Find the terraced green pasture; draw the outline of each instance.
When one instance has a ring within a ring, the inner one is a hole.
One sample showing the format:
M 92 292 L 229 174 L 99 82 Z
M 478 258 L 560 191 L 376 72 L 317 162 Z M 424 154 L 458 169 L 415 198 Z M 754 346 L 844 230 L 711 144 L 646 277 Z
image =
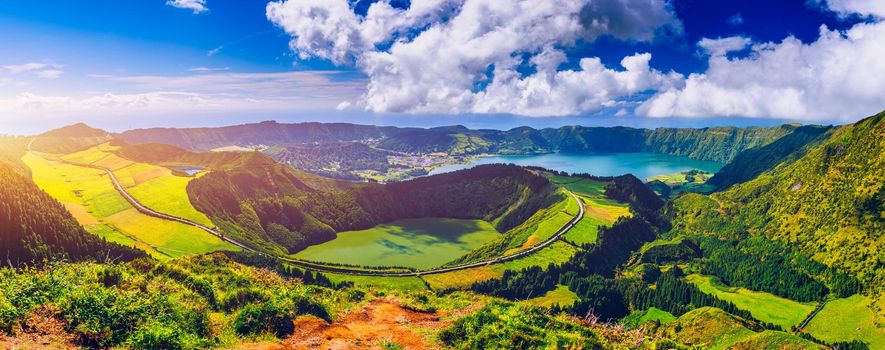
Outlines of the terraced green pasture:
M 357 286 L 372 287 L 386 289 L 411 290 L 427 290 L 426 286 L 419 277 L 392 277 L 370 276 L 359 276 L 342 274 L 328 273 L 322 273 L 334 283 L 339 283 L 347 281 L 352 282 Z
M 165 258 L 210 252 L 220 250 L 236 250 L 239 249 L 202 230 L 186 225 L 159 219 L 139 213 L 115 190 L 110 179 L 104 171 L 53 161 L 28 153 L 22 159 L 31 170 L 34 181 L 42 189 L 63 203 L 79 222 L 91 233 L 115 242 L 139 248 L 158 258 Z M 68 157 L 74 161 L 95 159 L 99 150 L 80 152 L 74 156 Z M 126 162 L 114 160 L 121 165 Z
M 704 292 L 733 303 L 739 308 L 749 311 L 753 317 L 762 321 L 778 325 L 786 329 L 799 324 L 809 315 L 817 304 L 811 303 L 801 303 L 768 293 L 749 290 L 744 288 L 730 287 L 722 284 L 717 277 L 693 274 L 686 277 L 688 281 L 694 284 Z
M 443 218 L 420 218 L 395 221 L 364 230 L 340 232 L 334 240 L 310 247 L 296 254 L 296 258 L 312 261 L 365 266 L 399 266 L 426 269 L 443 265 L 496 238 L 501 235 L 488 222 L 477 220 L 466 220 Z
M 876 326 L 874 312 L 869 308 L 870 298 L 860 295 L 855 295 L 850 297 L 831 301 L 812 319 L 805 329 L 811 335 L 822 340 L 830 342 L 847 341 L 857 339 L 868 343 L 870 349 L 885 349 L 885 328 Z

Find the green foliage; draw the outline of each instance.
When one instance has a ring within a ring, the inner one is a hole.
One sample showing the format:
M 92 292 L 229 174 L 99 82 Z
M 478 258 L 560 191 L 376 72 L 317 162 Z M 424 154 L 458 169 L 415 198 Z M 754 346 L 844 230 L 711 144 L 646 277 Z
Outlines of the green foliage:
M 675 204 L 678 214 L 674 225 L 679 232 L 703 234 L 716 233 L 739 237 L 747 233 L 758 233 L 794 246 L 810 257 L 829 266 L 848 272 L 876 294 L 880 293 L 885 285 L 885 271 L 882 267 L 885 247 L 885 221 L 879 204 L 885 176 L 885 112 L 850 125 L 841 126 L 833 130 L 826 139 L 809 147 L 801 157 L 790 157 L 752 180 L 734 186 L 710 197 L 716 203 L 705 208 L 691 207 L 696 198 L 690 200 L 678 199 Z M 840 295 L 850 294 L 850 290 L 839 291 Z
M 292 318 L 308 313 L 329 320 L 329 303 L 334 299 L 328 289 L 303 285 L 296 280 L 285 279 L 266 270 L 247 267 L 233 262 L 222 253 L 185 259 L 176 259 L 160 264 L 147 260 L 138 260 L 122 265 L 99 265 L 91 263 L 58 263 L 45 268 L 0 269 L 0 332 L 8 332 L 21 326 L 30 313 L 40 310 L 65 321 L 66 331 L 75 336 L 76 344 L 88 347 L 111 347 L 124 345 L 134 348 L 194 349 L 229 344 L 237 339 L 218 338 L 212 334 L 240 334 L 244 336 L 267 333 L 283 335 L 291 332 Z M 211 314 L 219 314 L 225 320 L 214 326 L 209 320 Z M 230 330 L 209 330 L 220 325 Z
M 588 328 L 575 323 L 564 316 L 553 316 L 546 313 L 545 309 L 515 305 L 507 303 L 493 302 L 477 312 L 458 320 L 450 327 L 440 332 L 439 338 L 444 344 L 460 349 L 526 349 L 549 348 L 567 348 L 600 349 L 601 345 L 597 339 L 597 335 Z
M 797 128 L 788 134 L 766 145 L 748 149 L 737 155 L 732 162 L 726 165 L 707 182 L 721 189 L 726 189 L 734 185 L 751 180 L 760 174 L 773 168 L 784 161 L 797 159 L 803 155 L 808 148 L 826 139 L 832 127 L 810 126 L 803 126 Z
M 743 287 L 753 290 L 770 292 L 776 295 L 802 302 L 822 300 L 826 295 L 828 291 L 824 284 L 797 270 L 791 266 L 790 255 L 785 255 L 783 251 L 779 249 L 780 244 L 757 236 L 738 241 L 721 240 L 714 238 L 702 237 L 700 246 L 705 258 L 701 264 L 701 273 L 718 276 L 726 285 Z
M 234 322 L 234 327 L 237 333 L 244 336 L 251 335 L 255 335 L 269 332 L 279 337 L 284 337 L 291 334 L 294 330 L 293 319 L 294 310 L 288 310 L 276 303 L 265 303 L 260 305 L 252 304 L 247 305 L 241 309 Z

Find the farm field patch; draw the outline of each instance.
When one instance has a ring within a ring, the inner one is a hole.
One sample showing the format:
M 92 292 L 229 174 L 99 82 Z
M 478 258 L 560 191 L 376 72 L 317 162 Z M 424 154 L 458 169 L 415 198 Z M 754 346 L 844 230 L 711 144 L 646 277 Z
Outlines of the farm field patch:
M 730 287 L 723 284 L 716 277 L 697 274 L 693 274 L 686 277 L 688 281 L 694 284 L 704 292 L 733 303 L 736 307 L 749 311 L 756 318 L 762 321 L 778 325 L 786 329 L 799 324 L 814 310 L 816 303 L 802 303 L 764 292 L 760 292 L 738 287 Z
M 855 295 L 847 298 L 829 301 L 825 306 L 809 323 L 805 329 L 811 335 L 822 340 L 830 342 L 846 341 L 854 339 L 859 339 L 868 343 L 870 349 L 885 349 L 885 328 L 876 326 L 874 312 L 869 308 L 870 298 L 860 295 Z
M 64 203 L 88 232 L 118 243 L 139 248 L 158 258 L 164 258 L 203 253 L 219 250 L 236 250 L 239 249 L 202 230 L 187 225 L 155 218 L 140 213 L 129 204 L 114 188 L 110 179 L 104 171 L 45 159 L 28 152 L 22 159 L 31 170 L 34 182 L 42 189 L 55 198 Z M 84 158 L 99 151 L 84 152 L 76 156 Z

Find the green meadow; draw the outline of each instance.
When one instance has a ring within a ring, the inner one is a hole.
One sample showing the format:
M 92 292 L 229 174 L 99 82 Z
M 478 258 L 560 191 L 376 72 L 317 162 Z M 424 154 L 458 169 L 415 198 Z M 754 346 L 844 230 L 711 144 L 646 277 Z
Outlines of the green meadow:
M 749 311 L 753 317 L 762 321 L 778 325 L 786 329 L 799 324 L 815 309 L 816 303 L 801 303 L 768 293 L 749 290 L 744 288 L 730 287 L 723 284 L 716 277 L 694 274 L 686 277 L 688 281 L 694 284 L 704 292 L 733 303 L 739 308 Z
M 331 273 L 322 273 L 334 283 L 339 283 L 348 281 L 353 282 L 355 286 L 385 289 L 410 290 L 425 290 L 428 288 L 419 277 L 394 277 L 372 276 L 362 276 Z
M 530 299 L 525 301 L 526 304 L 539 307 L 546 307 L 548 308 L 557 305 L 563 307 L 569 307 L 579 300 L 578 296 L 566 286 L 562 285 L 558 285 L 555 289 L 549 291 L 542 296 Z
M 500 236 L 490 223 L 480 220 L 467 220 L 443 218 L 421 218 L 395 221 L 364 230 L 340 232 L 334 240 L 310 247 L 296 254 L 295 258 L 312 261 L 365 266 L 398 266 L 425 269 L 440 266 L 465 254 Z
M 237 250 L 239 249 L 204 231 L 194 227 L 141 214 L 128 203 L 114 188 L 110 179 L 104 171 L 64 163 L 47 159 L 28 153 L 22 159 L 31 170 L 34 182 L 43 190 L 63 203 L 79 222 L 89 232 L 114 242 L 139 248 L 160 259 L 225 250 Z M 103 152 L 97 149 L 92 149 L 63 157 L 72 161 L 83 162 L 98 159 L 107 159 L 96 155 Z M 177 200 L 166 196 L 167 201 Z M 114 160 L 121 165 L 126 162 Z
M 811 335 L 822 340 L 830 342 L 846 341 L 858 339 L 868 343 L 870 349 L 885 349 L 885 328 L 876 326 L 874 312 L 869 308 L 870 298 L 860 295 L 855 295 L 847 298 L 829 301 L 825 306 L 809 323 L 805 329 Z
M 622 319 L 620 322 L 630 327 L 637 327 L 646 323 L 656 321 L 662 324 L 666 324 L 677 320 L 675 316 L 668 312 L 651 306 L 649 309 L 643 310 L 638 310 L 634 311 L 630 314 Z

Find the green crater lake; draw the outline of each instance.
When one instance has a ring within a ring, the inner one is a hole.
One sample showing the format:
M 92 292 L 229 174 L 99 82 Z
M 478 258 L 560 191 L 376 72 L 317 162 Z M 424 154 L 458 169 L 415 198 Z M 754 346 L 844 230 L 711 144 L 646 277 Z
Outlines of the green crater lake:
M 367 266 L 399 266 L 426 269 L 440 266 L 465 254 L 500 236 L 490 223 L 480 220 L 467 220 L 443 218 L 423 218 L 399 220 L 364 230 L 340 232 L 334 240 L 309 247 L 295 254 L 296 258 L 312 261 Z
M 511 155 L 480 157 L 473 159 L 472 163 L 450 165 L 434 169 L 431 175 L 469 168 L 479 164 L 511 163 L 524 166 L 538 166 L 553 170 L 575 173 L 587 173 L 599 176 L 615 176 L 630 173 L 642 180 L 658 175 L 674 173 L 694 169 L 715 173 L 722 167 L 722 163 L 710 161 L 704 161 L 683 157 L 663 154 L 642 152 L 632 153 L 556 153 L 533 155 Z

